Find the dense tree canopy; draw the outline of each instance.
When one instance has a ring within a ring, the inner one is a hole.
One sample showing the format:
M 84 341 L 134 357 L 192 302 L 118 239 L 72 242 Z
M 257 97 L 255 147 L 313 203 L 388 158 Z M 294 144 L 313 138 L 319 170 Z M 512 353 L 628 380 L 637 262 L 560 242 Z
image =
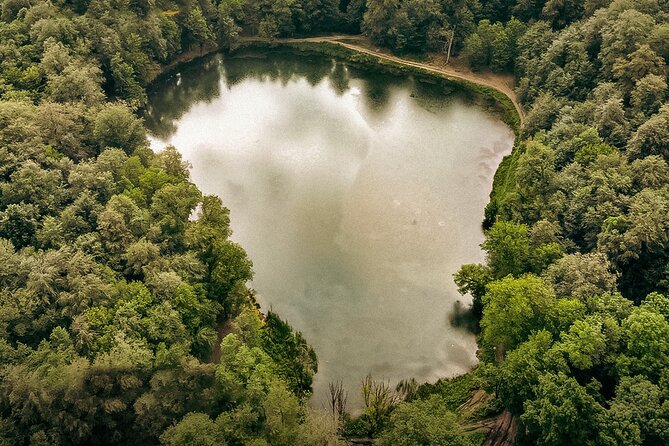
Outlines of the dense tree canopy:
M 60 152 L 58 141 L 48 144 L 51 123 L 39 117 L 54 104 L 11 101 L 0 102 L 2 114 L 21 114 L 21 134 L 16 134 L 11 124 L 0 131 L 4 140 L 0 235 L 2 263 L 2 290 L 0 294 L 0 327 L 2 354 L 0 413 L 3 422 L 2 441 L 17 445 L 40 440 L 53 444 L 87 444 L 156 443 L 164 430 L 189 412 L 202 412 L 214 417 L 252 398 L 254 406 L 272 404 L 272 389 L 248 395 L 244 386 L 232 393 L 225 391 L 227 385 L 240 386 L 242 376 L 221 381 L 234 361 L 224 349 L 219 366 L 210 362 L 217 340 L 216 325 L 253 313 L 258 324 L 244 324 L 247 338 L 268 339 L 248 352 L 257 355 L 282 395 L 278 401 L 294 399 L 295 432 L 304 411 L 296 395 L 308 395 L 316 363 L 314 352 L 283 322 L 273 315 L 266 329 L 253 307 L 254 300 L 244 284 L 251 276 L 251 265 L 242 249 L 227 239 L 230 234 L 228 212 L 217 197 L 203 196 L 189 180 L 188 167 L 173 147 L 157 154 L 147 150 L 143 126 L 130 110 L 118 102 L 91 113 L 80 107 L 68 109 L 70 119 L 92 129 L 91 139 L 66 139 L 63 150 L 76 152 L 79 163 Z M 256 420 L 257 426 L 272 423 L 267 432 L 285 429 L 283 422 L 264 417 Z M 263 430 L 252 429 L 253 436 L 271 435 Z M 243 343 L 234 348 L 246 352 Z M 41 394 L 38 403 L 30 398 Z
M 388 383 L 367 379 L 362 387 L 366 405 L 360 418 L 348 422 L 343 432 L 379 435 L 380 444 L 474 445 L 478 437 L 462 427 L 463 415 L 457 410 L 476 388 L 490 391 L 489 412 L 506 409 L 518 420 L 517 444 L 652 445 L 669 443 L 669 91 L 669 5 L 660 0 L 358 0 L 82 1 L 0 0 L 0 444 L 336 445 L 336 423 L 305 408 L 317 364 L 315 351 L 276 314 L 260 315 L 248 283 L 253 268 L 242 247 L 230 240 L 229 213 L 222 198 L 204 195 L 189 179 L 189 167 L 174 147 L 152 153 L 137 111 L 147 103 L 145 88 L 163 67 L 183 54 L 233 46 L 240 36 L 283 37 L 362 30 L 374 44 L 400 53 L 457 52 L 475 69 L 515 74 L 518 96 L 528 112 L 513 152 L 501 165 L 486 213 L 485 264 L 464 266 L 455 278 L 460 291 L 471 294 L 479 323 L 480 369 L 463 378 L 420 387 L 408 380 L 393 390 Z
M 616 0 L 612 2 L 546 2 L 533 11 L 524 9 L 534 19 L 509 47 L 516 51 L 511 66 L 500 66 L 496 41 L 516 19 L 527 20 L 518 6 L 498 9 L 497 23 L 482 21 L 466 41 L 465 52 L 474 68 L 516 72 L 519 94 L 529 111 L 513 154 L 503 162 L 487 213 L 486 241 L 482 245 L 489 257 L 486 265 L 466 265 L 455 277 L 462 292 L 471 292 L 481 315 L 480 356 L 500 371 L 489 383 L 505 406 L 520 417 L 517 444 L 609 444 L 650 445 L 666 443 L 667 339 L 666 299 L 669 265 L 666 134 L 667 62 L 665 49 L 656 36 L 665 35 L 669 11 L 663 2 Z
M 275 315 L 262 320 L 247 282 L 252 276 L 252 265 L 242 247 L 230 241 L 229 214 L 220 197 L 204 196 L 190 180 L 189 166 L 173 146 L 155 154 L 148 147 L 146 131 L 135 110 L 146 102 L 145 87 L 160 66 L 185 51 L 212 43 L 216 39 L 217 13 L 215 5 L 136 2 L 111 4 L 94 0 L 90 2 L 2 2 L 0 81 L 0 393 L 0 444 L 189 444 L 295 444 L 301 437 L 331 438 L 330 427 L 307 413 L 303 403 L 310 394 L 312 377 L 317 369 L 316 355 L 304 339 Z M 246 376 L 245 361 L 257 362 L 256 375 Z M 237 332 L 224 337 L 226 326 Z

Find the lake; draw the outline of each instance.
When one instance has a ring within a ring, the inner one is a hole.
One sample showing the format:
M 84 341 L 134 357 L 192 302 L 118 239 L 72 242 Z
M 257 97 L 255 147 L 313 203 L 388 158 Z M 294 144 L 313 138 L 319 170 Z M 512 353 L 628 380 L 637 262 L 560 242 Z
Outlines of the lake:
M 481 224 L 496 167 L 513 146 L 514 133 L 480 98 L 449 83 L 356 66 L 325 56 L 278 50 L 269 52 L 247 49 L 231 55 L 214 55 L 183 66 L 154 82 L 145 116 L 155 150 L 173 143 L 192 165 L 192 179 L 205 193 L 219 195 L 231 212 L 232 239 L 244 246 L 254 264 L 253 286 L 264 309 L 272 309 L 303 334 L 318 353 L 319 371 L 315 378 L 312 405 L 326 404 L 328 382 L 341 379 L 349 390 L 349 408 L 360 407 L 359 384 L 366 374 L 395 383 L 406 377 L 428 382 L 466 372 L 477 363 L 475 336 L 459 321 L 470 300 L 459 295 L 451 277 L 462 264 L 483 261 Z

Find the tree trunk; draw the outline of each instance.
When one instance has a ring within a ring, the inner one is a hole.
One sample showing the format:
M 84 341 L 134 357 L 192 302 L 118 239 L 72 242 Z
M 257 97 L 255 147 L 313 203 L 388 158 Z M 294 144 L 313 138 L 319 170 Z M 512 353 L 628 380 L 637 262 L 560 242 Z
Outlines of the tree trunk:
M 454 38 L 455 30 L 455 26 L 451 31 L 451 35 L 450 37 L 448 46 L 446 63 L 447 65 L 449 64 L 452 47 L 452 45 Z

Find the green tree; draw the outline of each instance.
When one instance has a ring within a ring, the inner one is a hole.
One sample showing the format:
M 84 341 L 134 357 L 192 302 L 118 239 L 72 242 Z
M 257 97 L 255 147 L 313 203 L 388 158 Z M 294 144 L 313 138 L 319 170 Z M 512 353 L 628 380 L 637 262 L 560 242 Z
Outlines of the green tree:
M 662 157 L 655 155 L 633 161 L 631 165 L 635 189 L 639 191 L 647 188 L 654 189 L 660 189 L 669 179 L 669 167 Z
M 669 162 L 669 106 L 663 106 L 660 111 L 639 127 L 628 143 L 628 153 L 633 157 L 639 158 L 651 155 L 659 155 Z
M 481 246 L 487 253 L 487 261 L 494 278 L 502 278 L 508 275 L 518 276 L 528 271 L 530 255 L 529 228 L 525 225 L 508 222 L 500 221 L 491 228 L 486 235 L 486 239 Z
M 147 100 L 146 94 L 136 78 L 134 68 L 124 61 L 118 52 L 111 59 L 110 63 L 112 76 L 114 83 L 114 89 L 115 93 L 118 97 L 126 99 L 137 106 L 141 106 L 145 104 Z
M 131 154 L 133 150 L 142 145 L 146 144 L 145 130 L 140 119 L 133 115 L 130 109 L 121 104 L 109 104 L 102 108 L 95 117 L 93 125 L 93 137 L 100 150 L 110 147 L 117 148 L 124 150 L 127 154 Z
M 490 348 L 496 348 L 498 356 L 503 357 L 505 352 L 514 348 L 527 339 L 532 331 L 539 330 L 546 326 L 549 318 L 555 310 L 556 300 L 555 294 L 551 287 L 541 279 L 535 276 L 529 275 L 518 278 L 507 277 L 501 280 L 489 283 L 484 301 L 483 316 L 481 320 L 482 335 L 484 343 Z
M 637 374 L 641 374 L 656 382 L 659 378 L 669 358 L 669 323 L 662 315 L 645 308 L 636 308 L 628 318 L 622 322 L 623 338 L 626 345 L 625 353 L 619 355 L 617 366 L 620 374 L 624 376 L 633 376 Z
M 186 11 L 183 17 L 183 33 L 182 38 L 186 47 L 194 45 L 199 45 L 201 49 L 204 45 L 215 42 L 215 35 L 205 17 L 202 10 L 199 6 L 193 6 Z
M 565 256 L 546 270 L 545 276 L 553 286 L 558 297 L 575 297 L 582 300 L 609 292 L 616 292 L 617 278 L 609 261 L 603 254 L 591 253 L 589 254 L 573 254 Z
M 86 127 L 89 122 L 83 117 L 85 108 L 78 104 L 64 104 L 48 102 L 42 102 L 39 107 L 39 112 L 35 120 L 36 124 L 42 129 L 45 140 L 47 144 L 60 153 L 76 161 L 80 161 L 93 155 L 93 152 L 87 143 Z
M 595 110 L 595 125 L 599 133 L 607 143 L 617 147 L 623 147 L 625 144 L 630 134 L 630 126 L 624 110 L 622 98 L 612 98 L 597 106 Z
M 607 340 L 603 330 L 601 319 L 595 317 L 585 320 L 576 321 L 566 332 L 562 332 L 560 336 L 561 339 L 556 348 L 565 354 L 573 368 L 580 370 L 586 370 L 591 368 L 600 364 L 607 349 Z
M 654 28 L 649 38 L 649 43 L 651 47 L 656 53 L 664 58 L 667 63 L 669 60 L 669 24 L 665 23 L 658 23 Z
M 634 9 L 630 8 L 618 14 L 616 18 L 607 23 L 601 30 L 601 47 L 598 57 L 602 65 L 602 70 L 605 76 L 609 76 L 612 74 L 614 65 L 619 58 L 623 58 L 635 51 L 639 45 L 647 43 L 649 36 L 654 29 L 655 21 L 652 16 L 645 14 Z
M 438 42 L 429 42 L 428 37 L 437 29 L 442 28 L 444 19 L 442 15 L 439 2 L 435 0 L 409 0 L 402 3 L 395 22 L 394 37 L 395 42 L 393 47 L 400 52 L 410 52 L 417 53 L 425 51 L 430 43 L 434 46 L 430 49 L 441 51 L 445 45 L 434 45 Z
M 548 372 L 561 372 L 568 373 L 568 366 L 564 358 L 553 348 L 553 339 L 551 334 L 544 329 L 533 334 L 516 349 L 510 352 L 503 363 L 499 365 L 499 373 L 496 377 L 497 381 L 497 394 L 504 404 L 508 408 L 515 414 L 522 414 L 525 401 L 532 401 L 536 399 L 536 388 L 542 375 Z
M 539 17 L 544 2 L 540 0 L 519 0 L 514 3 L 512 10 L 512 14 L 516 17 L 523 21 L 528 22 L 535 18 Z
M 540 130 L 549 129 L 556 120 L 560 111 L 565 104 L 564 101 L 550 93 L 542 93 L 537 97 L 527 115 L 523 127 L 523 135 L 531 135 Z
M 669 319 L 669 297 L 659 293 L 655 292 L 650 294 L 643 299 L 642 306 L 646 308 L 653 312 L 663 315 L 665 318 Z
M 485 293 L 487 284 L 492 281 L 491 273 L 489 268 L 483 265 L 477 264 L 468 264 L 462 266 L 458 272 L 454 276 L 454 281 L 458 287 L 458 291 L 463 295 L 468 293 L 472 295 L 473 302 L 472 309 L 473 314 L 479 319 L 481 318 L 483 309 L 483 297 Z
M 238 285 L 244 285 L 247 281 L 251 280 L 253 275 L 252 266 L 252 262 L 248 259 L 245 251 L 237 243 L 226 240 L 217 242 L 214 248 L 214 260 L 209 281 L 209 297 L 224 304 L 226 314 L 230 314 L 233 307 L 233 303 L 229 297 Z
M 428 445 L 435 446 L 467 446 L 475 444 L 474 439 L 468 437 L 462 428 L 456 415 L 448 410 L 442 399 L 436 395 L 432 395 L 427 399 L 404 403 L 397 406 L 390 417 L 389 428 L 383 432 L 379 440 L 380 445 L 405 446 Z
M 338 23 L 340 19 L 340 15 L 339 2 L 334 0 L 302 0 L 295 20 L 296 24 L 296 31 L 305 34 L 332 30 Z
M 130 278 L 143 278 L 145 269 L 154 261 L 158 260 L 160 254 L 160 250 L 159 246 L 144 239 L 141 239 L 129 245 L 128 244 L 126 251 L 123 253 L 122 258 L 125 262 L 126 267 L 124 271 Z
M 163 443 L 170 440 L 175 441 L 180 435 L 172 430 L 177 426 L 182 426 L 178 429 L 183 431 L 186 436 L 188 422 L 183 422 L 190 417 L 193 412 L 204 412 L 208 414 L 214 414 L 221 406 L 215 387 L 215 364 L 203 364 L 185 354 L 181 348 L 177 347 L 170 350 L 166 349 L 157 351 L 157 360 L 161 360 L 163 367 L 155 372 L 150 379 L 150 388 L 135 401 L 133 408 L 137 415 L 136 424 L 146 442 L 154 442 L 159 435 Z M 184 417 L 182 421 L 172 427 L 175 421 Z M 163 352 L 168 359 L 160 359 Z M 203 417 L 208 416 L 202 413 Z
M 365 13 L 364 12 L 362 27 L 363 31 L 377 44 L 385 46 L 392 46 L 394 43 L 391 36 L 388 31 L 391 27 L 397 11 L 400 7 L 400 2 L 397 0 L 368 0 Z
M 583 147 L 577 151 L 574 157 L 574 161 L 586 167 L 596 160 L 600 155 L 608 155 L 616 152 L 617 149 L 607 144 L 588 144 Z
M 645 189 L 631 198 L 627 215 L 609 218 L 605 221 L 601 232 L 598 237 L 598 250 L 607 254 L 614 264 L 621 272 L 620 286 L 623 293 L 628 293 L 633 289 L 642 296 L 652 291 L 654 286 L 662 275 L 666 259 L 664 251 L 669 243 L 669 228 L 666 222 L 667 214 L 669 210 L 669 200 L 662 194 L 650 189 Z
M 168 251 L 181 252 L 184 248 L 185 240 L 185 233 L 189 220 L 190 215 L 194 210 L 201 199 L 201 193 L 194 184 L 183 182 L 176 184 L 167 184 L 156 191 L 151 202 L 150 211 L 155 227 L 159 228 L 159 234 L 156 238 L 157 241 L 162 243 Z
M 11 204 L 6 207 L 4 211 L 0 212 L 0 237 L 9 240 L 16 247 L 20 249 L 34 244 L 38 225 L 37 219 L 39 210 L 33 205 L 21 203 L 22 204 Z
M 267 433 L 268 442 L 273 445 L 282 446 L 294 446 L 297 438 L 299 422 L 302 416 L 302 409 L 296 396 L 287 389 L 284 385 L 279 384 L 275 384 L 269 387 L 266 397 L 262 405 L 263 412 L 265 417 L 264 428 Z
M 649 45 L 644 44 L 639 46 L 637 50 L 631 54 L 625 59 L 619 58 L 613 66 L 613 75 L 622 84 L 626 91 L 630 91 L 635 83 L 640 80 L 649 75 L 666 76 L 666 66 L 664 60 L 660 57 L 651 49 Z
M 488 49 L 483 37 L 478 32 L 473 34 L 472 34 L 466 38 L 465 43 L 464 54 L 470 66 L 475 70 L 483 70 L 490 64 L 490 57 Z M 481 23 L 478 27 L 482 27 Z
M 88 106 L 97 105 L 101 103 L 104 99 L 104 94 L 100 88 L 101 76 L 101 70 L 96 66 L 85 63 L 78 63 L 73 61 L 63 69 L 61 73 L 49 76 L 47 80 L 46 91 L 46 97 L 55 102 L 80 102 Z
M 272 359 L 276 365 L 277 373 L 288 386 L 291 391 L 299 397 L 303 397 L 311 394 L 311 386 L 314 374 L 318 371 L 318 363 L 315 351 L 309 345 L 299 332 L 294 333 L 290 325 L 283 321 L 273 312 L 269 312 L 266 317 L 266 323 L 261 334 L 261 345 L 263 349 Z
M 545 3 L 541 12 L 541 17 L 551 22 L 554 28 L 562 28 L 571 23 L 581 18 L 584 13 L 584 2 L 576 0 L 547 0 Z
M 612 436 L 621 444 L 642 444 L 647 445 L 668 443 L 669 439 L 669 409 L 666 404 L 666 395 L 662 395 L 660 389 L 654 384 L 640 376 L 633 377 L 623 377 L 618 384 L 609 410 L 609 414 L 612 420 L 611 424 Z
M 488 20 L 482 20 L 478 25 L 475 33 L 470 34 L 465 40 L 464 47 L 464 54 L 472 68 L 479 70 L 488 68 L 497 71 L 509 71 L 513 69 L 515 59 L 518 55 L 518 44 L 527 27 L 516 19 L 512 19 L 505 25 L 499 22 L 492 23 Z
M 644 120 L 658 112 L 661 106 L 666 100 L 669 89 L 666 81 L 664 77 L 653 74 L 650 74 L 638 80 L 634 88 L 631 93 L 631 103 L 633 112 L 642 116 L 640 119 Z
M 573 378 L 560 372 L 545 374 L 539 377 L 539 382 L 536 388 L 536 399 L 526 401 L 524 414 L 520 417 L 521 423 L 521 438 L 528 442 L 549 446 L 557 446 L 567 444 L 594 445 L 599 444 L 606 431 L 607 422 L 605 410 L 598 401 L 599 397 L 596 388 L 596 384 L 583 387 Z
M 243 344 L 235 334 L 228 334 L 221 343 L 221 360 L 216 371 L 216 379 L 225 397 L 230 401 L 237 404 L 248 403 L 253 407 L 262 404 L 269 390 L 278 380 L 275 374 L 275 365 L 269 356 L 264 351 L 257 347 L 249 347 Z
M 200 413 L 189 413 L 177 424 L 168 428 L 160 437 L 161 444 L 167 446 L 226 446 L 226 443 L 219 433 L 216 425 L 206 414 Z
M 553 181 L 555 174 L 555 155 L 553 150 L 539 142 L 531 141 L 525 144 L 525 151 L 519 156 L 516 171 L 516 190 L 523 204 L 523 213 L 526 219 L 530 220 L 539 220 L 542 213 L 542 209 L 545 205 L 544 197 L 550 194 Z

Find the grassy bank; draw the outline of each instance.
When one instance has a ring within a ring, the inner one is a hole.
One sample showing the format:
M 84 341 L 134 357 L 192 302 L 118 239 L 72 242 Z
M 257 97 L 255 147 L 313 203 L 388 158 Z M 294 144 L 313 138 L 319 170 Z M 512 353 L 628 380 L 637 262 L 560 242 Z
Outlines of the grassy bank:
M 484 229 L 490 228 L 498 218 L 507 219 L 505 210 L 508 208 L 507 204 L 512 200 L 516 182 L 516 171 L 518 160 L 523 151 L 521 143 L 517 136 L 511 154 L 505 156 L 495 172 L 492 190 L 490 194 L 490 200 L 485 209 L 485 216 L 483 224 Z

